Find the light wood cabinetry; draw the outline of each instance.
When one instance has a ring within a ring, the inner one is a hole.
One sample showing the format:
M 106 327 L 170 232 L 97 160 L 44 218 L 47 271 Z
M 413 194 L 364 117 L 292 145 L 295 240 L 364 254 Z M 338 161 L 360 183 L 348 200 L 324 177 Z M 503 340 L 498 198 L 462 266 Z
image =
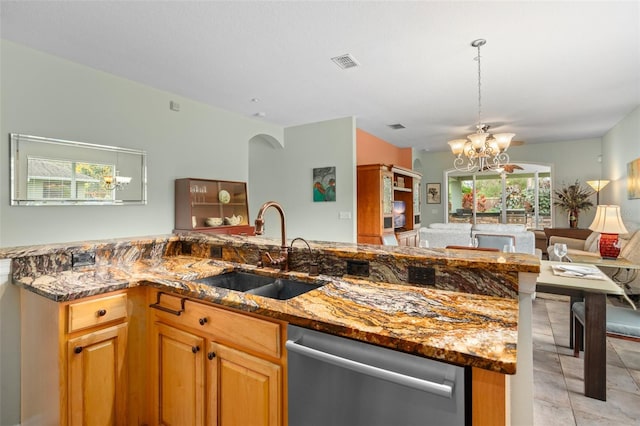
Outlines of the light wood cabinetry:
M 98 425 L 114 425 L 131 424 L 128 419 L 127 394 L 128 373 L 127 368 L 128 319 L 129 311 L 126 293 L 94 297 L 81 302 L 60 303 L 49 300 L 31 292 L 22 290 L 21 295 L 21 326 L 22 330 L 21 353 L 22 368 L 21 405 L 22 424 Z
M 150 320 L 152 324 L 151 373 L 152 383 L 151 424 L 212 425 L 285 425 L 284 357 L 282 338 L 284 331 L 283 323 L 269 321 L 168 294 L 158 294 L 157 290 L 150 290 L 149 301 L 161 309 L 150 309 Z
M 203 338 L 162 323 L 155 323 L 153 345 L 151 353 L 153 358 L 152 374 L 157 382 L 157 392 L 154 392 L 154 399 L 157 398 L 156 410 L 152 416 L 152 424 L 165 425 L 203 425 L 205 417 L 205 344 Z
M 225 234 L 255 235 L 253 226 L 250 226 L 247 191 L 245 182 L 185 178 L 175 180 L 175 231 L 192 231 Z
M 208 357 L 214 357 L 209 367 L 208 386 L 212 401 L 217 402 L 211 406 L 212 415 L 209 424 L 224 426 L 249 425 L 267 425 L 276 426 L 281 424 L 281 399 L 282 367 L 277 364 L 215 342 L 210 342 Z M 217 418 L 218 422 L 213 421 Z
M 416 172 L 396 166 L 379 164 L 357 166 L 357 193 L 358 243 L 381 244 L 383 240 L 383 236 L 395 233 L 399 245 L 406 245 L 413 246 L 417 245 L 417 231 L 420 226 L 420 187 L 421 175 Z
M 123 323 L 79 336 L 68 341 L 67 348 L 69 415 L 69 424 L 81 426 L 110 424 L 119 425 L 126 424 L 126 398 L 127 380 L 125 359 L 127 335 L 127 324 Z

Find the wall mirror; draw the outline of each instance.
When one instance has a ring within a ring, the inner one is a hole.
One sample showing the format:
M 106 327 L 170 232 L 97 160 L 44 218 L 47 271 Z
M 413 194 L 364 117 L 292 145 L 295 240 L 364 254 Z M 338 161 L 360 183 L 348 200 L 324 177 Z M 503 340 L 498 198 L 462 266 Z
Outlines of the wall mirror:
M 146 152 L 139 150 L 11 133 L 10 137 L 11 153 L 11 205 L 99 205 L 146 204 Z

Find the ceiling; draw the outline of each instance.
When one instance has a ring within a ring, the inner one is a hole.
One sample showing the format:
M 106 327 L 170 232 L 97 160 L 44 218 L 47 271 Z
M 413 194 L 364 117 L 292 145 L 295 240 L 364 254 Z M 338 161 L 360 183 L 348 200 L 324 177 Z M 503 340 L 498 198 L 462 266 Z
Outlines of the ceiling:
M 201 102 L 286 127 L 347 116 L 356 116 L 358 127 L 398 146 L 438 151 L 448 150 L 446 142 L 473 132 L 478 119 L 477 52 L 469 43 L 481 37 L 488 41 L 482 49 L 482 116 L 493 132 L 512 132 L 527 144 L 600 137 L 640 103 L 640 1 L 503 1 L 499 2 L 427 1 L 285 1 L 22 1 L 1 1 L 1 37 L 6 39 Z M 343 71 L 330 58 L 349 53 L 361 66 Z M 388 124 L 403 124 L 406 128 L 392 131 Z

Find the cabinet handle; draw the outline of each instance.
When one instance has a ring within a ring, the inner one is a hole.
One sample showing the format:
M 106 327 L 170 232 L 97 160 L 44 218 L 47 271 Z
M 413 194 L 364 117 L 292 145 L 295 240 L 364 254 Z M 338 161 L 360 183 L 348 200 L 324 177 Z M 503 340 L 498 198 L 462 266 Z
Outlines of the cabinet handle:
M 209 352 L 207 356 L 209 360 L 213 360 L 216 356 L 215 352 Z
M 76 354 L 80 354 L 83 350 L 83 347 L 81 346 L 76 346 L 74 349 L 74 353 Z
M 186 299 L 184 298 L 181 299 L 181 309 L 179 310 L 174 310 L 170 308 L 160 305 L 160 301 L 161 295 L 165 294 L 162 292 L 158 292 L 157 295 L 157 299 L 156 303 L 152 304 L 149 305 L 149 307 L 164 311 L 173 314 L 177 316 L 180 316 L 183 311 L 184 313 L 185 307 L 185 303 Z
M 195 354 L 196 353 L 200 350 L 200 347 L 198 346 L 193 346 L 192 348 L 192 352 Z
M 98 317 L 102 317 L 106 315 L 107 311 L 106 309 L 101 309 L 97 311 L 97 315 Z
M 208 319 L 205 317 L 199 319 L 199 323 L 202 327 L 203 326 L 208 322 Z

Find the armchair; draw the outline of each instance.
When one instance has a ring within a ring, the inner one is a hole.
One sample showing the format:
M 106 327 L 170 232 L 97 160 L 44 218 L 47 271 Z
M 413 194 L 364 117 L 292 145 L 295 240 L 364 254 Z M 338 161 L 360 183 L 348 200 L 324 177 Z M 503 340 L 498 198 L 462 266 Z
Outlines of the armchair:
M 585 240 L 567 237 L 555 236 L 551 236 L 549 240 L 549 245 L 547 249 L 547 253 L 550 261 L 556 261 L 561 260 L 555 254 L 553 250 L 555 243 L 563 243 L 567 245 L 567 255 L 570 256 L 574 254 L 600 257 L 598 243 L 600 234 L 596 232 L 592 232 Z

